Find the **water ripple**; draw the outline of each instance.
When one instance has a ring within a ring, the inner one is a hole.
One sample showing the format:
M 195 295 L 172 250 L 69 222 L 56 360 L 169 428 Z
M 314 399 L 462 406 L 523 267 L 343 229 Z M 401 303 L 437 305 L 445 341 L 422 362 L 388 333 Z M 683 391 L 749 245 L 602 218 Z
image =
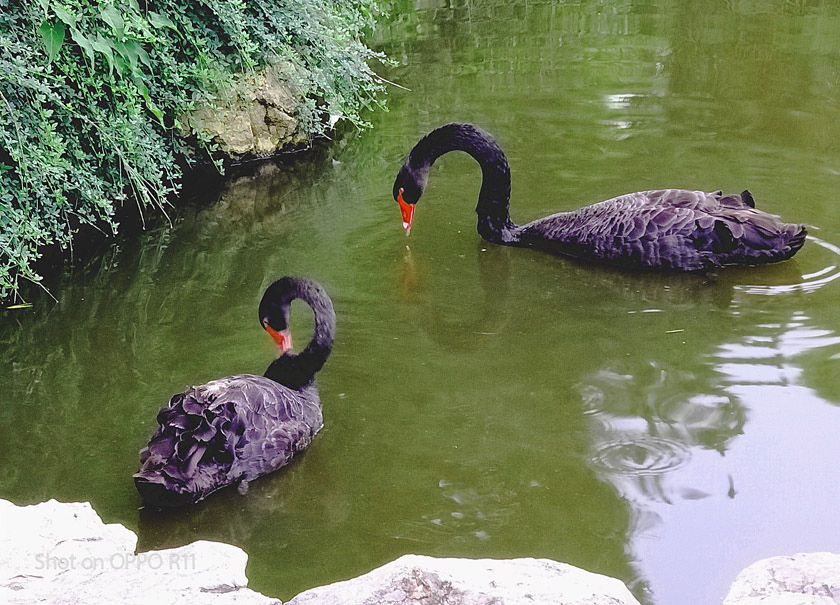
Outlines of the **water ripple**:
M 797 283 L 768 285 L 764 284 L 752 284 L 736 285 L 735 290 L 748 294 L 763 295 L 775 295 L 796 292 L 815 292 L 840 278 L 840 247 L 811 235 L 806 238 L 813 244 L 822 248 L 819 252 L 819 268 L 802 275 L 801 282 Z M 795 257 L 801 261 L 800 256 L 805 256 L 800 254 Z
M 592 459 L 593 464 L 607 472 L 620 474 L 641 476 L 660 475 L 684 466 L 691 459 L 690 451 L 688 447 L 676 441 L 653 435 L 638 435 L 629 440 L 618 440 L 605 442 L 599 445 Z

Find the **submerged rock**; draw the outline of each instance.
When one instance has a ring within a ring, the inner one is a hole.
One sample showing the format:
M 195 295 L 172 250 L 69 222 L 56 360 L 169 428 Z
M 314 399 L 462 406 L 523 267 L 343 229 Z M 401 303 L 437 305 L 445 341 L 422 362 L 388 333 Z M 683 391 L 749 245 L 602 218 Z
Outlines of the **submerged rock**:
M 834 605 L 840 601 L 840 555 L 826 552 L 773 557 L 756 562 L 739 573 L 724 601 L 724 605 Z
M 280 605 L 280 602 L 248 589 L 245 573 L 247 554 L 236 546 L 199 540 L 182 548 L 135 554 L 137 536 L 119 524 L 104 524 L 88 503 L 60 503 L 54 500 L 32 506 L 19 507 L 0 499 L 0 602 L 15 605 L 46 603 L 50 605 L 136 603 L 244 605 Z
M 556 604 L 571 605 L 639 605 L 637 601 L 621 581 L 550 560 L 528 558 L 508 560 L 441 558 L 416 555 L 404 555 L 398 559 L 357 578 L 305 591 L 290 601 L 288 605 L 520 605 Z

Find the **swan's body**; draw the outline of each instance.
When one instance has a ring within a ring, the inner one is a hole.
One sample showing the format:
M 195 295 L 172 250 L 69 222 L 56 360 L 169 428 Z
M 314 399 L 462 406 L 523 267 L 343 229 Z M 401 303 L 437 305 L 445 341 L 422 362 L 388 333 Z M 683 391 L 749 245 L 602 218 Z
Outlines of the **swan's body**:
M 241 374 L 218 379 L 176 394 L 157 416 L 159 427 L 146 448 L 141 451 L 141 470 L 134 475 L 137 488 L 146 503 L 161 506 L 175 506 L 199 501 L 218 489 L 234 483 L 247 482 L 287 464 L 296 453 L 304 450 L 323 425 L 320 401 L 314 377 L 330 353 L 334 334 L 335 318 L 330 299 L 319 285 L 307 280 L 283 277 L 268 288 L 260 306 L 260 320 L 284 351 L 270 366 L 264 376 Z M 298 355 L 288 352 L 290 345 L 288 329 L 289 303 L 298 297 L 312 306 L 315 316 L 315 332 L 311 343 Z
M 491 136 L 473 125 L 453 123 L 434 130 L 417 143 L 401 169 L 394 184 L 394 198 L 401 204 L 405 229 L 410 230 L 414 208 L 425 187 L 430 167 L 439 156 L 457 150 L 470 154 L 481 165 L 483 177 L 477 207 L 479 235 L 498 244 L 536 248 L 581 259 L 629 267 L 666 270 L 699 271 L 726 265 L 750 265 L 783 261 L 794 255 L 804 243 L 806 231 L 803 225 L 784 223 L 775 216 L 756 209 L 749 191 L 734 195 L 675 189 L 653 190 L 627 194 L 569 212 L 562 212 L 521 225 L 514 224 L 509 215 L 510 170 L 504 153 Z

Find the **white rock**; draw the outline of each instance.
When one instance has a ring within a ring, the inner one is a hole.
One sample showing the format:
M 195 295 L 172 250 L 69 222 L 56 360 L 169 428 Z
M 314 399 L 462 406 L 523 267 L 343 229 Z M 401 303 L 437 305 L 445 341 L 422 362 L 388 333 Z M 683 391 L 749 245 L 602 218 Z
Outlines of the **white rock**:
M 545 559 L 521 559 L 507 560 L 438 558 L 415 555 L 406 555 L 358 578 L 308 590 L 295 597 L 286 605 L 438 605 L 536 605 L 540 604 L 565 605 L 639 605 L 621 581 L 582 570 L 569 565 Z
M 46 603 L 52 605 L 134 603 L 190 604 L 194 603 L 264 605 L 281 603 L 246 588 L 245 566 L 248 556 L 240 549 L 230 545 L 201 541 L 176 549 L 134 554 L 137 538 L 131 531 L 118 524 L 104 524 L 88 503 L 60 503 L 54 500 L 34 506 L 19 507 L 0 499 L 0 602 L 15 605 Z
M 0 603 L 14 605 L 45 603 L 59 605 L 128 603 L 177 605 L 282 604 L 248 589 L 244 570 L 248 556 L 240 549 L 230 545 L 201 541 L 176 549 L 134 554 L 137 538 L 131 531 L 117 524 L 104 525 L 88 503 L 65 504 L 54 501 L 22 508 L 0 499 Z M 545 559 L 485 560 L 449 559 L 407 555 L 356 579 L 306 591 L 291 600 L 290 605 L 396 605 L 402 603 L 417 605 L 535 605 L 542 604 L 587 605 L 639 605 L 621 581 Z
M 831 553 L 810 553 L 769 558 L 756 562 L 739 573 L 724 601 L 724 605 L 835 605 L 840 602 L 840 555 Z

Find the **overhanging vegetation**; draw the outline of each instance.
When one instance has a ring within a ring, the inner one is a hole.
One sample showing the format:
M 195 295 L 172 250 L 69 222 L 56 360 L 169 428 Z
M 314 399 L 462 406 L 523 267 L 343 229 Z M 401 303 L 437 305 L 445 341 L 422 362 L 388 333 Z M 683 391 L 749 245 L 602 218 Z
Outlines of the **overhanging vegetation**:
M 94 2 L 87 0 L 0 0 L 0 299 L 17 294 L 20 280 L 41 281 L 33 266 L 43 245 L 70 246 L 74 231 L 83 223 L 116 233 L 115 208 L 130 201 L 143 210 L 150 207 L 162 209 L 168 195 L 176 192 L 189 151 L 181 135 L 180 118 L 236 86 L 236 76 L 281 61 L 301 98 L 296 117 L 310 137 L 324 133 L 323 114 L 339 115 L 363 127 L 362 110 L 378 103 L 376 96 L 382 84 L 366 63 L 377 56 L 360 41 L 373 22 L 374 0 L 113 0 Z M 198 135 L 198 146 L 213 145 Z

